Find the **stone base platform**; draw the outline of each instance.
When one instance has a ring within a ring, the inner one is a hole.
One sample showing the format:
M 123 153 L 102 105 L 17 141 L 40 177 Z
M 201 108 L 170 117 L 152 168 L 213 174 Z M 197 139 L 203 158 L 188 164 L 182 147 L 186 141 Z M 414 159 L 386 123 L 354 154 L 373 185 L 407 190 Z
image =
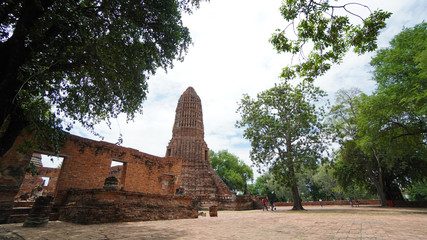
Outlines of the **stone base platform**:
M 59 220 L 82 224 L 92 224 L 116 222 L 125 222 L 174 219 L 197 218 L 198 214 L 196 208 L 194 207 L 190 197 L 169 195 L 148 194 L 122 191 L 99 189 L 94 189 L 90 190 L 70 190 L 67 195 L 65 203 L 61 206 L 57 206 L 59 209 Z

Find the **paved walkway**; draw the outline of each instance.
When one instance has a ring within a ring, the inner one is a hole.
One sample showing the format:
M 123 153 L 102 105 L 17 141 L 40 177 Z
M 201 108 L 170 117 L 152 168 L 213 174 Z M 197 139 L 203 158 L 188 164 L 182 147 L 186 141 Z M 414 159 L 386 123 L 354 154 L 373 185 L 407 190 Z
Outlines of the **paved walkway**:
M 258 210 L 244 211 L 218 211 L 218 217 L 201 217 L 194 219 L 106 224 L 92 225 L 80 225 L 63 222 L 49 222 L 48 226 L 43 228 L 23 228 L 21 224 L 12 224 L 0 225 L 0 239 L 79 239 L 211 239 L 342 239 L 427 239 L 427 209 L 407 208 L 356 207 L 344 206 L 337 206 L 313 207 L 307 206 L 305 211 L 291 211 L 289 207 L 278 207 L 276 212 Z

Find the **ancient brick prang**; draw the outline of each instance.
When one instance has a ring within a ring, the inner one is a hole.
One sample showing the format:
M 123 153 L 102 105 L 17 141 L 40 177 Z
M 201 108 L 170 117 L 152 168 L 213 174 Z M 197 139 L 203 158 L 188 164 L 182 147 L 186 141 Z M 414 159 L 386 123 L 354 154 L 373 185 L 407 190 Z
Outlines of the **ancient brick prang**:
M 202 107 L 200 98 L 192 87 L 188 87 L 181 96 L 177 104 L 175 120 L 173 127 L 173 134 L 166 151 L 166 156 L 177 156 L 183 158 L 181 181 L 181 185 L 184 189 L 186 195 L 198 196 L 203 195 L 208 195 L 212 196 L 219 195 L 231 195 L 230 191 L 223 181 L 217 175 L 210 164 L 209 155 L 209 149 L 204 139 L 204 131 Z

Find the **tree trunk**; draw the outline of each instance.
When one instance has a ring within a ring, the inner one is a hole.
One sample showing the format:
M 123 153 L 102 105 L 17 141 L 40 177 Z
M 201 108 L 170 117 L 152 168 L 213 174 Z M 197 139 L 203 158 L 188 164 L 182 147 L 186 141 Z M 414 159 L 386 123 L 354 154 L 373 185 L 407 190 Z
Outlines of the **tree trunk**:
M 28 36 L 36 21 L 46 10 L 53 2 L 52 0 L 40 1 L 27 0 L 22 2 L 22 6 L 19 11 L 17 20 L 13 30 L 13 35 L 4 42 L 0 42 L 0 104 L 1 108 L 0 113 L 0 158 L 9 150 L 16 138 L 27 124 L 25 117 L 17 98 L 20 91 L 25 88 L 26 83 L 26 79 L 18 79 L 18 74 L 21 68 L 28 60 L 31 56 L 32 49 L 28 42 Z
M 370 170 L 370 178 L 376 188 L 378 194 L 380 198 L 381 204 L 382 207 L 388 206 L 388 205 L 385 192 L 383 186 L 383 184 L 379 184 L 381 183 L 377 180 L 375 175 Z
M 385 186 L 387 186 L 384 191 L 386 196 L 387 200 L 400 201 L 404 201 L 404 199 L 401 193 L 401 191 L 397 185 L 397 184 L 392 182 L 391 180 L 391 184 L 389 179 L 389 181 L 385 180 Z
M 377 162 L 378 174 L 378 179 L 379 177 L 378 181 L 372 172 L 371 170 L 370 172 L 370 176 L 372 181 L 373 181 L 381 200 L 381 205 L 384 206 L 388 206 L 387 200 L 384 187 L 383 175 L 382 170 L 381 163 L 379 157 L 376 152 L 375 149 L 372 148 L 372 150 L 374 154 L 374 156 Z
M 304 209 L 301 202 L 302 202 L 299 194 L 298 188 L 297 186 L 293 186 L 291 189 L 293 201 L 293 206 L 292 210 L 304 210 Z
M 291 189 L 293 201 L 293 206 L 292 210 L 304 210 L 304 209 L 301 202 L 302 202 L 300 197 L 297 183 L 297 179 L 295 173 L 293 163 L 291 163 L 289 167 L 290 176 L 291 180 Z
M 14 113 L 9 113 L 5 118 L 0 120 L 1 122 L 1 127 L 0 142 L 0 157 L 1 157 L 11 148 L 14 143 L 16 139 L 22 131 L 29 123 L 23 118 L 23 114 L 22 110 L 19 108 L 17 109 L 16 109 Z

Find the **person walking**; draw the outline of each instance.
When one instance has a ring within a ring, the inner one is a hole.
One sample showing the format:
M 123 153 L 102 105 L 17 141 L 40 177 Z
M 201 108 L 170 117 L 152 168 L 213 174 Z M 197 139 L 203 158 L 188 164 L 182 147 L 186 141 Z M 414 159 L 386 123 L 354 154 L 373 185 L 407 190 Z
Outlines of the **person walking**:
M 273 198 L 270 198 L 271 211 L 274 211 L 274 205 Z
M 354 203 L 355 207 L 359 207 L 360 204 L 358 199 L 355 199 L 355 205 Z
M 319 199 L 319 203 L 321 207 L 323 207 L 323 203 L 322 199 Z
M 268 207 L 266 205 L 266 200 L 264 197 L 262 200 L 263 207 L 262 205 L 262 209 L 264 212 L 264 207 L 268 212 Z

